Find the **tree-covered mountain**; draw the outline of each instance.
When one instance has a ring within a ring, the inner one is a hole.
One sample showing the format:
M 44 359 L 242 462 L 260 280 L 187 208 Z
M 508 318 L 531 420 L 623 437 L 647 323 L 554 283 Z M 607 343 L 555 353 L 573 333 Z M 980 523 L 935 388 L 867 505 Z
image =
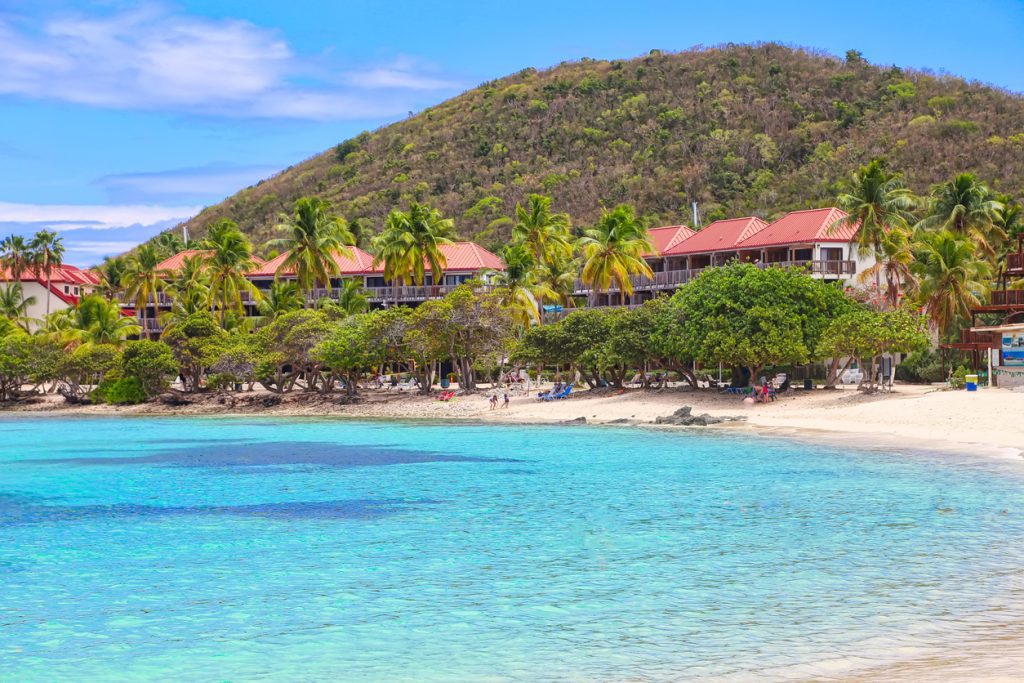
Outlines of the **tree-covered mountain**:
M 756 215 L 770 219 L 784 212 L 834 202 L 839 182 L 861 163 L 883 155 L 917 193 L 964 170 L 976 173 L 999 192 L 1024 194 L 1024 96 L 954 77 L 868 64 L 853 50 L 843 58 L 772 44 L 715 47 L 676 53 L 655 52 L 632 60 L 570 62 L 542 71 L 530 69 L 487 83 L 407 119 L 358 136 L 204 210 L 187 224 L 193 236 L 203 235 L 210 222 L 226 217 L 235 220 L 258 244 L 271 237 L 281 212 L 289 212 L 296 198 L 312 194 L 328 200 L 364 235 L 379 231 L 387 212 L 415 200 L 429 203 L 454 219 L 459 234 L 494 247 L 508 240 L 510 224 L 502 220 L 531 192 L 552 195 L 555 209 L 569 212 L 577 225 L 594 222 L 602 207 L 628 202 L 653 223 L 690 223 L 690 202 L 699 202 L 704 222 L 723 216 Z

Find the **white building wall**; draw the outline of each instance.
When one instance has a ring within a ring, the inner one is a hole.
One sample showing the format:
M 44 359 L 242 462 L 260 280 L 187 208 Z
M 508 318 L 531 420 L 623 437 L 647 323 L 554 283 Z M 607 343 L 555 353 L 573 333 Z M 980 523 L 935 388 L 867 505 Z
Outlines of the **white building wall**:
M 29 327 L 31 332 L 39 328 L 39 323 L 45 318 L 47 302 L 47 289 L 43 284 L 33 281 L 21 282 L 24 299 L 34 297 L 36 301 L 27 307 L 27 315 L 30 320 Z M 70 307 L 62 299 L 55 294 L 50 294 L 50 313 Z M 0 283 L 0 288 L 4 288 L 13 283 Z

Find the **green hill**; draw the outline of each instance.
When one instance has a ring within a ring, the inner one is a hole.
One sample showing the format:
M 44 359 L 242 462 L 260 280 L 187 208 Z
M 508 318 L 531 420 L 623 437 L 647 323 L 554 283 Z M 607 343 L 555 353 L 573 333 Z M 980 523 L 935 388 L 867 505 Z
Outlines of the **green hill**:
M 278 217 L 298 196 L 314 194 L 333 201 L 344 216 L 375 232 L 389 210 L 413 200 L 427 201 L 455 219 L 459 233 L 495 247 L 508 238 L 508 227 L 492 221 L 508 214 L 528 192 L 552 194 L 557 208 L 569 212 L 577 225 L 592 221 L 602 207 L 629 201 L 654 222 L 690 222 L 690 203 L 698 200 L 705 221 L 723 216 L 756 215 L 769 218 L 790 210 L 833 202 L 837 182 L 872 156 L 884 155 L 918 193 L 960 171 L 974 171 L 998 190 L 1018 194 L 1024 190 L 1024 96 L 953 77 L 871 65 L 851 51 L 845 59 L 772 44 L 717 47 L 670 54 L 657 52 L 631 60 L 570 62 L 542 71 L 530 69 L 487 83 L 400 122 L 362 134 L 208 208 L 188 223 L 192 235 L 201 235 L 210 222 L 225 216 L 237 221 L 258 243 L 270 237 Z

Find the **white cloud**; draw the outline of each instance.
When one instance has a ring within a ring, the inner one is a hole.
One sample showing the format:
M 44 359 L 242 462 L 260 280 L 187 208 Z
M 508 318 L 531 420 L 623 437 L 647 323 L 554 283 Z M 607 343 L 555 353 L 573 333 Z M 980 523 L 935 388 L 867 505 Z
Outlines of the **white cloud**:
M 38 29 L 0 20 L 0 94 L 65 101 L 83 105 L 113 108 L 171 110 L 222 116 L 322 119 L 346 119 L 388 116 L 409 109 L 408 92 L 445 90 L 457 87 L 454 82 L 422 73 L 411 59 L 401 59 L 388 66 L 353 70 L 333 69 L 337 75 L 310 84 L 310 74 L 325 70 L 297 56 L 280 33 L 242 20 L 216 19 L 173 13 L 156 5 L 113 14 L 64 16 L 47 21 Z M 366 91 L 391 90 L 389 97 Z
M 184 220 L 198 213 L 201 207 L 180 207 L 132 205 L 44 205 L 0 202 L 0 226 L 6 223 L 22 226 L 28 225 L 43 228 L 49 228 L 62 232 L 86 229 L 95 230 L 114 229 L 132 226 L 143 226 Z
M 157 172 L 145 172 L 111 175 L 100 178 L 96 183 L 105 190 L 113 202 L 156 202 L 161 203 L 182 201 L 217 200 L 271 176 L 281 169 L 270 166 L 246 166 L 231 164 L 212 164 L 207 166 L 166 170 Z

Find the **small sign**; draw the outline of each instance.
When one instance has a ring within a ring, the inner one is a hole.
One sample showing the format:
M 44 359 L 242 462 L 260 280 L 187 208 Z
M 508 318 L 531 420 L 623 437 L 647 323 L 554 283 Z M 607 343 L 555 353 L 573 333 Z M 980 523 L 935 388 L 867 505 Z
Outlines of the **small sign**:
M 1017 366 L 1024 365 L 1024 331 L 1016 332 L 1004 332 L 1002 335 L 1002 349 L 1003 365 L 1010 366 L 1012 365 Z

